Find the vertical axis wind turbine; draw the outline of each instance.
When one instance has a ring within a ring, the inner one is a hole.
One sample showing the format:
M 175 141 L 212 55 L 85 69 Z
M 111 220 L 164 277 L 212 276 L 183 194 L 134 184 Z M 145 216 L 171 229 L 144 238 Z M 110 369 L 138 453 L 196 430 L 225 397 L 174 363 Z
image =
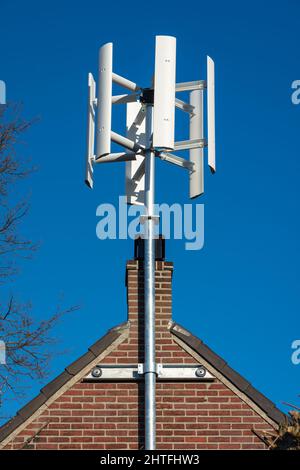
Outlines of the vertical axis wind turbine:
M 107 43 L 100 48 L 99 57 L 98 89 L 96 97 L 96 84 L 91 72 L 88 76 L 88 120 L 86 170 L 85 182 L 92 189 L 94 167 L 101 163 L 126 162 L 126 194 L 128 204 L 141 204 L 145 206 L 145 215 L 141 221 L 145 226 L 144 278 L 145 318 L 145 331 L 144 335 L 145 355 L 143 370 L 145 385 L 145 450 L 152 450 L 156 449 L 156 385 L 157 367 L 155 353 L 155 266 L 154 227 L 159 218 L 154 212 L 155 159 L 158 158 L 187 170 L 189 175 L 189 195 L 191 199 L 200 196 L 204 193 L 204 148 L 207 147 L 208 164 L 212 172 L 216 171 L 215 158 L 215 104 L 214 81 L 214 61 L 207 56 L 207 80 L 202 80 L 180 83 L 176 83 L 176 38 L 168 36 L 156 36 L 154 85 L 147 88 L 143 88 L 131 81 L 113 72 L 113 43 Z M 112 131 L 112 106 L 118 104 L 126 104 L 126 137 Z M 175 111 L 176 107 L 187 114 L 189 119 L 189 140 L 175 141 Z M 204 136 L 204 90 L 207 90 L 207 140 Z M 121 95 L 113 95 L 113 84 L 117 84 L 131 92 Z M 189 103 L 177 98 L 176 93 L 189 92 Z M 111 153 L 111 142 L 121 146 L 123 151 Z M 177 152 L 189 150 L 189 160 L 177 155 Z

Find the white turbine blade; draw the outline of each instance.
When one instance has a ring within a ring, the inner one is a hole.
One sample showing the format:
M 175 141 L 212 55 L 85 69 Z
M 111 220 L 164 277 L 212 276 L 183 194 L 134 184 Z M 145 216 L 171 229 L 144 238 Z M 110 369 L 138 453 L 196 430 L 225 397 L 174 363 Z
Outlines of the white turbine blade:
M 105 155 L 110 154 L 111 144 L 111 124 L 112 102 L 112 59 L 113 47 L 112 43 L 107 43 L 100 48 L 99 53 L 99 69 L 98 92 L 98 98 L 97 105 L 98 103 L 97 124 L 97 159 Z
M 153 141 L 153 147 L 158 150 L 173 150 L 174 146 L 175 105 L 176 66 L 176 38 L 169 36 L 156 36 L 155 61 L 154 96 Z
M 96 92 L 95 94 L 96 86 L 95 81 L 92 74 L 90 72 L 88 75 L 88 115 L 87 138 L 87 145 L 86 168 L 86 172 L 85 181 L 89 188 L 93 189 L 93 169 L 94 151 L 95 129 L 95 108 Z
M 208 55 L 207 60 L 207 108 L 208 130 L 208 163 L 210 167 L 212 172 L 216 171 L 215 141 L 215 71 L 214 62 Z
M 145 157 L 138 154 L 136 154 L 136 161 L 126 161 L 126 187 L 127 203 L 129 204 L 144 205 L 145 180 Z M 129 140 L 144 147 L 146 143 L 145 136 L 145 114 L 143 106 L 138 102 L 127 103 L 126 109 L 127 113 L 126 118 L 127 136 Z
M 190 173 L 190 184 L 189 188 L 190 198 L 194 198 L 203 194 L 204 190 L 204 178 L 203 157 L 204 151 L 203 147 L 201 148 L 194 148 L 190 149 L 189 153 L 190 157 L 190 162 L 194 164 L 193 170 Z M 193 113 L 190 117 L 190 139 L 203 139 L 203 90 L 195 90 L 190 93 L 190 104 L 194 109 Z

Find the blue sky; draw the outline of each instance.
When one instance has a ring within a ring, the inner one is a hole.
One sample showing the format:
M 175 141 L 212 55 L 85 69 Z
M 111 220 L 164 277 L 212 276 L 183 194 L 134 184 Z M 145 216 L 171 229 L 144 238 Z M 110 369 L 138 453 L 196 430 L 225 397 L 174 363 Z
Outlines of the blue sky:
M 185 251 L 183 241 L 167 242 L 167 259 L 175 262 L 173 318 L 196 334 L 279 406 L 284 400 L 298 404 L 300 367 L 291 363 L 291 343 L 300 337 L 300 298 L 299 294 L 300 256 L 299 240 L 300 178 L 299 141 L 300 107 L 291 103 L 291 83 L 300 78 L 299 53 L 300 4 L 296 1 L 274 2 L 199 1 L 176 5 L 170 1 L 154 1 L 147 5 L 140 2 L 58 2 L 2 1 L 0 37 L 1 50 L 0 79 L 7 83 L 7 100 L 22 103 L 27 118 L 40 118 L 27 134 L 21 152 L 40 168 L 21 188 L 31 197 L 31 211 L 22 228 L 22 234 L 42 243 L 33 260 L 22 264 L 22 273 L 14 284 L 8 287 L 23 301 L 32 300 L 36 319 L 46 318 L 54 310 L 62 292 L 66 306 L 80 304 L 81 310 L 63 320 L 54 333 L 60 342 L 54 349 L 68 351 L 53 361 L 50 379 L 59 373 L 111 327 L 126 319 L 125 262 L 133 256 L 133 241 L 101 241 L 96 238 L 96 208 L 101 202 L 117 203 L 118 195 L 124 193 L 124 165 L 106 165 L 96 169 L 95 190 L 90 192 L 83 184 L 85 160 L 87 75 L 90 70 L 96 76 L 98 47 L 108 41 L 114 42 L 115 71 L 147 87 L 153 71 L 155 34 L 169 34 L 177 37 L 177 80 L 182 81 L 205 78 L 205 55 L 210 55 L 216 62 L 216 128 L 218 173 L 212 177 L 207 170 L 204 197 L 194 202 L 205 203 L 205 247 L 200 251 Z M 180 169 L 158 161 L 156 201 L 188 203 L 188 180 Z M 15 401 L 6 405 L 1 414 L 13 414 L 24 402 Z M 37 393 L 42 384 L 28 382 L 27 400 Z M 116 132 L 125 132 L 121 113 L 114 123 Z

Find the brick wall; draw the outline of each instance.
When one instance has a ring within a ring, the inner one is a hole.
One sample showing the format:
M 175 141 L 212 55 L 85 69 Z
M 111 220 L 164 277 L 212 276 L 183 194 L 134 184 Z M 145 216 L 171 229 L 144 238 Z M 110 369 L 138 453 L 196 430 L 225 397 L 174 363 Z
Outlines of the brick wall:
M 45 449 L 133 449 L 144 448 L 143 382 L 114 383 L 88 383 L 80 381 L 64 393 L 23 430 L 14 439 L 6 448 L 11 449 L 22 448 Z M 262 449 L 265 447 L 252 431 L 253 427 L 258 431 L 271 429 L 270 425 L 236 394 L 217 379 L 212 383 L 157 382 L 157 449 Z M 143 361 L 143 270 L 138 261 L 131 261 L 127 263 L 126 281 L 127 285 L 128 317 L 130 324 L 129 337 L 104 359 L 103 364 L 132 364 Z M 157 361 L 165 363 L 195 363 L 195 359 L 182 349 L 174 340 L 168 329 L 172 310 L 171 288 L 173 265 L 167 262 L 156 262 L 156 343 Z

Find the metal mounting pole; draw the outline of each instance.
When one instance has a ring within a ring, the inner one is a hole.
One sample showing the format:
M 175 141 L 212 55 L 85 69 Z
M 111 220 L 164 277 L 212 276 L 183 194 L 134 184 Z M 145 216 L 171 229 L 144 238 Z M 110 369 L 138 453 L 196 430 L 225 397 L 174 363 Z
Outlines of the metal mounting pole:
M 145 228 L 144 279 L 145 320 L 145 333 L 144 337 L 145 349 L 144 372 L 145 384 L 145 450 L 155 450 L 156 446 L 156 371 L 155 348 L 155 257 L 154 234 L 155 215 L 154 212 L 154 192 L 155 170 L 155 153 L 151 150 L 152 144 L 152 115 L 153 105 L 146 103 L 146 153 L 145 157 L 146 161 L 145 172 L 145 209 L 146 207 Z

